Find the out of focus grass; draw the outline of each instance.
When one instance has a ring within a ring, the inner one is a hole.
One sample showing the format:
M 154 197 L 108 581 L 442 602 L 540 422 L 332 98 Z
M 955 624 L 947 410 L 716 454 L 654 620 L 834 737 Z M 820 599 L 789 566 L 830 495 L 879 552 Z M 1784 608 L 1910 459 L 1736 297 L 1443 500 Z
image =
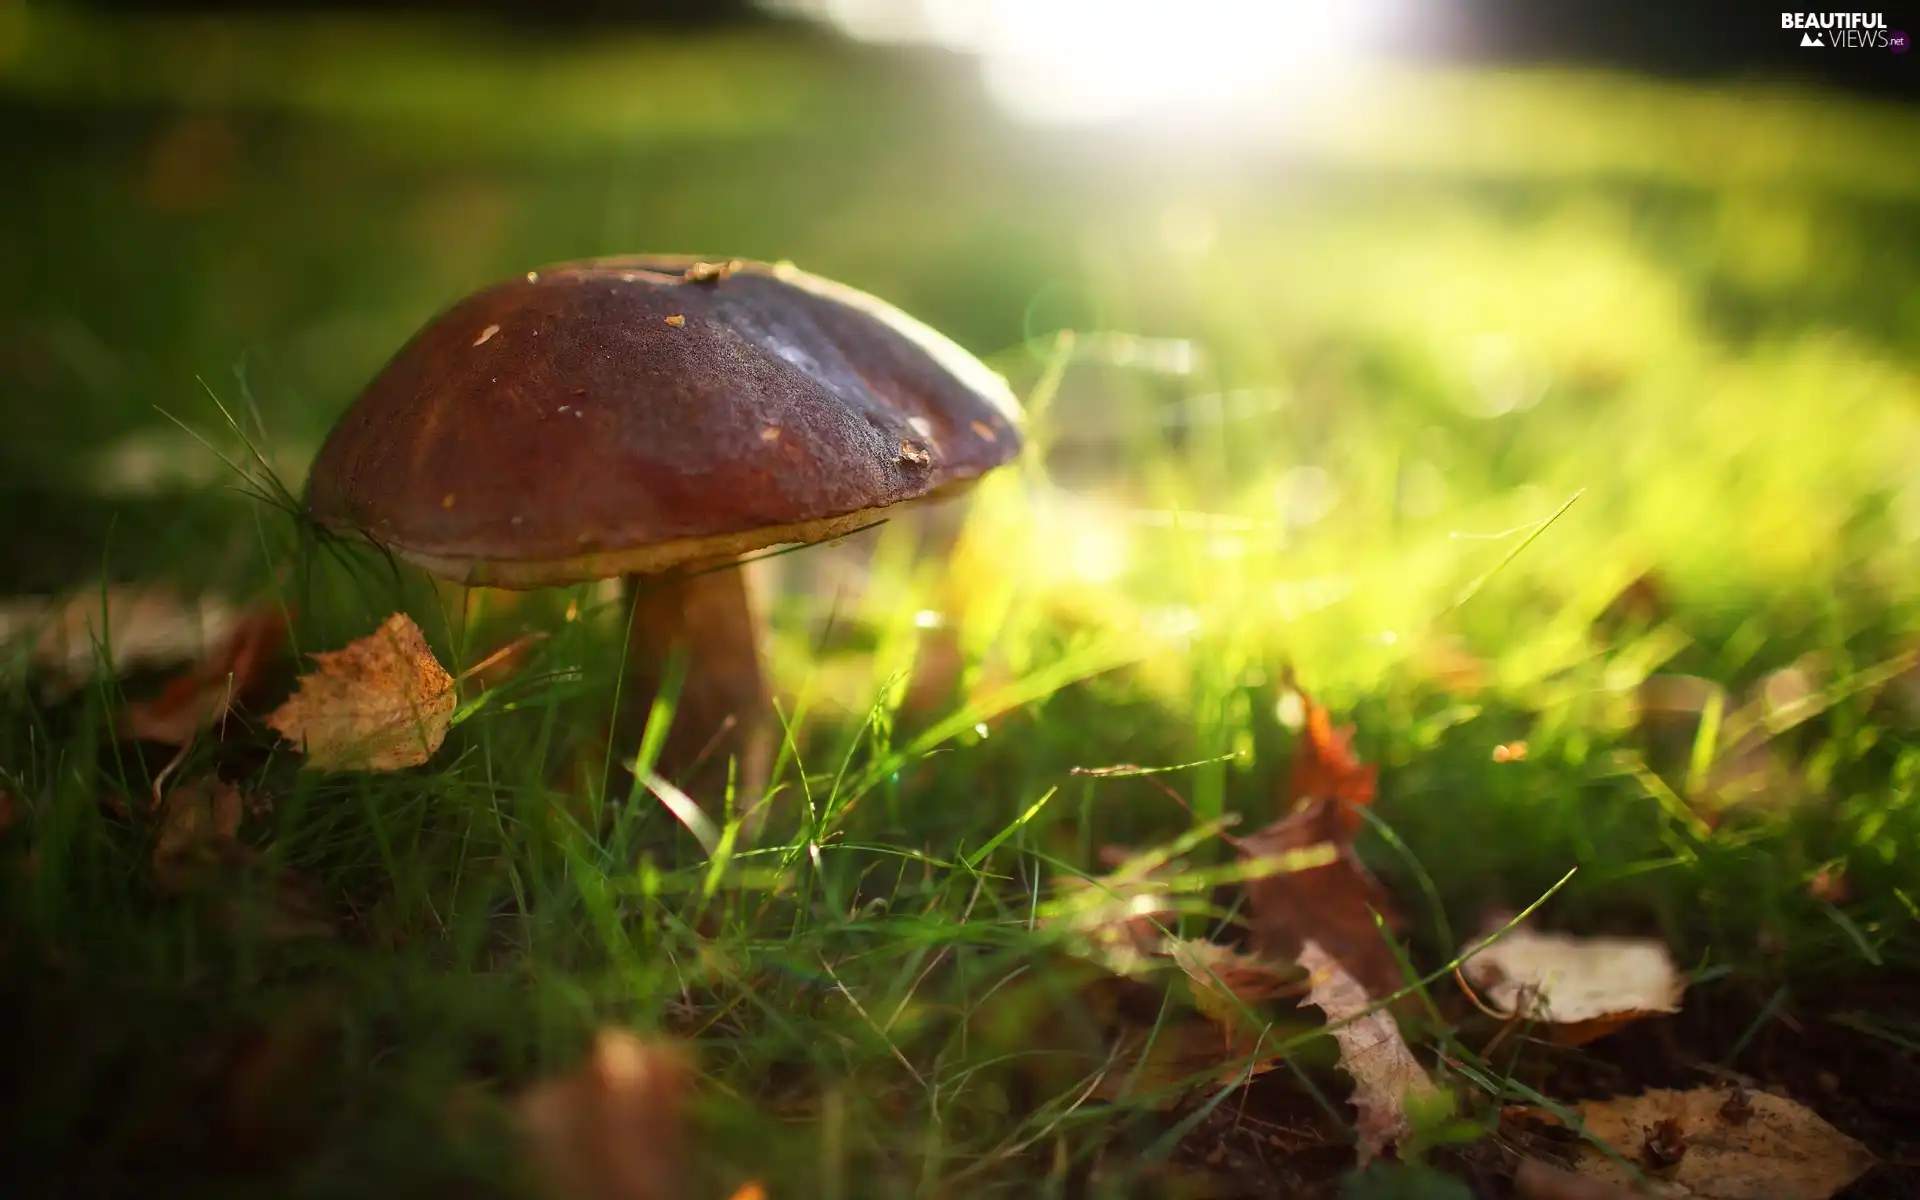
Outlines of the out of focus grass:
M 790 36 L 525 45 L 483 28 L 91 22 L 0 6 L 0 82 L 9 140 L 0 208 L 0 482 L 16 517 L 0 537 L 0 589 L 50 589 L 113 574 L 278 598 L 300 553 L 291 523 L 220 491 L 233 481 L 164 412 L 229 445 L 212 397 L 264 427 L 274 466 L 292 486 L 331 418 L 413 327 L 472 286 L 553 260 L 635 249 L 788 258 L 890 297 L 993 359 L 1026 394 L 1064 367 L 1034 423 L 1035 461 L 984 486 L 952 553 L 918 554 L 911 524 L 782 561 L 775 658 L 806 782 L 839 817 L 797 895 L 728 899 L 713 930 L 687 912 L 705 865 L 644 797 L 605 835 L 550 819 L 567 791 L 621 802 L 631 781 L 592 767 L 618 633 L 541 596 L 500 618 L 554 631 L 532 682 L 458 730 L 432 769 L 374 779 L 299 776 L 281 755 L 262 765 L 279 859 L 359 902 L 362 939 L 320 948 L 235 949 L 148 897 L 137 836 L 95 808 L 103 790 L 143 795 L 154 766 L 109 749 L 111 690 L 53 709 L 17 687 L 0 718 L 0 785 L 24 798 L 39 864 L 13 911 L 60 960 L 10 1031 L 52 1090 L 14 1140 L 53 1162 L 122 1180 L 189 1136 L 140 1125 L 178 1102 L 183 1045 L 278 1012 L 323 973 L 343 1047 L 310 1077 L 305 1141 L 271 1162 L 277 1195 L 470 1179 L 499 1147 L 459 1143 L 440 1117 L 455 1079 L 515 1081 L 569 1060 L 596 1019 L 698 1030 L 714 1083 L 719 1175 L 795 1180 L 789 1195 L 892 1193 L 970 1170 L 1017 1181 L 1035 1167 L 1003 1150 L 1053 1116 L 1013 1112 L 941 1044 L 940 1011 L 964 1011 L 1032 954 L 1022 928 L 1044 855 L 1090 870 L 1094 846 L 1167 838 L 1189 818 L 1145 783 L 1068 776 L 1072 765 L 1214 761 L 1172 779 L 1199 813 L 1269 814 L 1288 751 L 1278 669 L 1290 661 L 1384 767 L 1380 813 L 1405 848 L 1367 847 L 1418 918 L 1427 963 L 1490 908 L 1526 904 L 1576 864 L 1556 919 L 1664 933 L 1687 960 L 1756 988 L 1813 992 L 1846 972 L 1914 963 L 1915 716 L 1844 687 L 1920 635 L 1920 167 L 1915 113 L 1764 87 L 1707 92 L 1610 76 L 1396 72 L 1324 111 L 1283 114 L 1252 142 L 1171 144 L 1015 131 L 993 122 L 952 64 L 897 62 Z M 1656 669 L 1746 685 L 1810 654 L 1835 702 L 1788 755 L 1802 802 L 1714 833 L 1663 802 L 1635 772 L 1632 689 Z M 408 603 L 453 661 L 469 652 L 457 597 L 322 565 L 297 596 L 301 650 L 333 647 Z M 1674 598 L 1646 627 L 1602 637 L 1594 620 L 1623 585 L 1651 569 Z M 955 693 L 908 705 L 902 672 L 933 647 L 960 653 Z M 955 864 L 1057 786 L 1061 792 L 975 872 Z M 1843 910 L 1806 892 L 1816 871 L 1843 863 L 1854 892 Z M 884 1037 L 839 1000 L 902 1020 Z M 1495 765 L 1492 747 L 1522 738 L 1527 760 Z

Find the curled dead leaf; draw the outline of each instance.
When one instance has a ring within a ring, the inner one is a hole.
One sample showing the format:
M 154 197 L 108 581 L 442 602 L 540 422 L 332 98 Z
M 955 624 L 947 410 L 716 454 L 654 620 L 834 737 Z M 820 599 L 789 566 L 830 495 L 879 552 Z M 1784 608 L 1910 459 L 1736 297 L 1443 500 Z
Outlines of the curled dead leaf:
M 443 742 L 458 703 L 453 678 L 439 665 L 417 624 L 404 613 L 394 613 L 375 632 L 336 651 L 315 653 L 316 670 L 301 677 L 298 690 L 267 719 L 270 726 L 304 750 L 309 768 L 321 770 L 398 770 L 427 762 Z
M 86 683 L 102 666 L 113 676 L 196 658 L 226 635 L 235 617 L 228 605 L 210 598 L 188 603 L 175 589 L 161 585 L 110 585 L 52 598 L 29 597 L 0 603 L 0 644 L 25 646 L 27 663 L 43 676 L 43 692 L 55 699 Z
M 560 1200 L 678 1200 L 682 1192 L 687 1133 L 684 1109 L 692 1083 L 692 1067 L 686 1052 L 676 1044 L 645 1040 L 625 1030 L 609 1029 L 599 1033 L 587 1061 L 572 1072 L 535 1085 L 519 1097 L 518 1108 L 533 1164 L 546 1193 Z
M 1568 1044 L 1582 1044 L 1649 1015 L 1678 1012 L 1686 984 L 1664 943 L 1648 939 L 1579 937 L 1534 931 L 1521 926 L 1469 945 L 1460 969 L 1463 977 L 1497 1015 L 1540 1021 L 1554 1026 L 1556 1039 Z
M 285 644 L 287 633 L 286 615 L 277 609 L 244 613 L 233 620 L 212 650 L 194 667 L 168 681 L 156 697 L 127 704 L 120 717 L 121 731 L 135 738 L 177 746 L 187 745 L 202 730 L 217 724 L 228 712 L 256 689 L 271 662 Z

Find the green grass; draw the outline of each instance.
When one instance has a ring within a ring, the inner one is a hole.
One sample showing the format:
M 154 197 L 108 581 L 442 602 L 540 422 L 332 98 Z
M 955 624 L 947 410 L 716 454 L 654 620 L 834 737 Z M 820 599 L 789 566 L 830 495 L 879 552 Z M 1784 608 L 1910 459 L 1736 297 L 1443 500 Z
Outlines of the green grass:
M 176 777 L 221 771 L 272 803 L 245 830 L 340 914 L 337 939 L 263 944 L 152 888 L 144 798 L 168 756 L 113 738 L 118 681 L 52 704 L 16 674 L 0 702 L 0 782 L 25 815 L 4 835 L 7 1059 L 34 1089 L 3 1137 L 26 1171 L 69 1171 L 83 1193 L 192 1185 L 195 1194 L 507 1193 L 516 1178 L 503 1097 L 572 1061 L 601 1022 L 681 1033 L 699 1048 L 706 1196 L 759 1177 L 780 1197 L 936 1193 L 1123 1194 L 1125 1163 L 1170 1154 L 1180 1130 L 1141 1106 L 1079 1103 L 1098 1061 L 1066 1054 L 1093 1019 L 1033 921 L 1054 877 L 1091 870 L 1102 845 L 1156 846 L 1221 813 L 1271 817 L 1293 742 L 1278 716 L 1287 662 L 1382 768 L 1379 828 L 1361 846 L 1413 917 L 1412 964 L 1436 971 L 1490 910 L 1526 907 L 1578 866 L 1545 907 L 1555 924 L 1659 933 L 1717 997 L 1769 997 L 1810 1012 L 1857 977 L 1909 978 L 1919 957 L 1915 715 L 1857 682 L 1920 635 L 1920 205 L 1911 114 L 1763 87 L 1713 94 L 1615 77 L 1402 75 L 1345 120 L 1252 153 L 1155 150 L 999 130 L 943 79 L 906 92 L 902 72 L 843 51 L 776 39 L 541 49 L 529 60 L 488 32 L 84 24 L 35 14 L 0 70 L 14 140 L 0 246 L 0 474 L 18 517 L 0 540 L 0 585 L 13 592 L 155 577 L 293 609 L 296 650 L 333 649 L 406 607 L 454 668 L 525 629 L 553 635 L 425 768 L 381 777 L 312 774 L 257 724 L 195 747 Z M 793 734 L 779 783 L 810 822 L 802 837 L 714 862 L 603 746 L 621 630 L 598 593 L 542 593 L 468 621 L 470 598 L 309 541 L 282 511 L 250 500 L 163 412 L 236 451 L 215 399 L 253 428 L 289 488 L 334 413 L 415 325 L 470 286 L 553 259 L 640 248 L 786 257 L 884 294 L 987 353 L 1025 395 L 1044 394 L 1029 462 L 980 488 L 951 555 L 914 520 L 775 562 L 774 667 Z M 1629 701 L 1652 672 L 1698 674 L 1740 689 L 1816 655 L 1822 711 L 1777 741 L 1801 801 L 1709 828 L 1676 802 L 1692 748 L 1646 744 Z M 1536 1075 L 1469 1025 L 1416 1031 L 1466 1065 L 1446 1072 L 1476 1119 Z M 1281 1005 L 1273 1036 L 1303 1039 L 1285 1088 L 1348 1119 L 1313 1026 Z M 1673 604 L 1648 626 L 1602 634 L 1601 609 L 1643 570 L 1658 571 Z M 949 634 L 963 664 L 956 692 L 907 702 L 915 658 Z M 266 1036 L 291 1062 L 245 1102 L 231 1099 L 249 1038 Z M 1483 691 L 1449 691 L 1429 664 L 1449 644 L 1484 665 Z M 1142 346 L 1106 332 L 1187 341 L 1185 373 L 1142 369 Z M 137 496 L 121 464 L 144 451 L 190 480 Z M 1200 765 L 1148 779 L 1072 774 L 1119 762 Z M 1842 863 L 1852 894 L 1837 906 L 1808 894 L 1815 873 Z M 1495 764 L 1494 746 L 1525 739 L 1525 762 Z M 1898 1036 L 1895 1012 L 1854 1018 Z

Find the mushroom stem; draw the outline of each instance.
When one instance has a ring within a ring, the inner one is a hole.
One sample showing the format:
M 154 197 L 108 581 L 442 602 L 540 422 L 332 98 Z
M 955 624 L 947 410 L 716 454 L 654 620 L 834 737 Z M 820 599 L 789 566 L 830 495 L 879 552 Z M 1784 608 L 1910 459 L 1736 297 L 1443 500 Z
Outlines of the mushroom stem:
M 772 757 L 772 709 L 762 663 L 763 620 L 746 570 L 736 563 L 726 568 L 674 576 L 623 577 L 628 607 L 628 697 L 623 703 L 625 730 L 640 731 L 664 682 L 675 647 L 685 647 L 686 673 L 655 769 L 717 815 L 724 803 L 730 763 L 737 760 L 735 807 L 744 812 L 762 804 Z

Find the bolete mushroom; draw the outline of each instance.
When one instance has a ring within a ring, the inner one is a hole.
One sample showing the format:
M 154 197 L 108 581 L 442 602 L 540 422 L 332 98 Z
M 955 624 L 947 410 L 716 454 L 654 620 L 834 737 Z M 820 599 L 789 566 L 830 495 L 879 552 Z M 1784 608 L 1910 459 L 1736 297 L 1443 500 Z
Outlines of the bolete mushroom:
M 630 712 L 646 713 L 673 645 L 686 645 L 689 669 L 658 769 L 686 786 L 693 768 L 739 756 L 742 799 L 765 780 L 770 705 L 762 667 L 761 618 L 739 568 L 715 570 L 763 547 L 828 540 L 875 522 L 891 506 L 956 494 L 1021 448 L 1018 409 L 1004 381 L 952 341 L 875 297 L 784 264 L 708 262 L 681 255 L 596 259 L 543 268 L 478 291 L 428 323 L 389 361 L 331 431 L 310 472 L 305 504 L 313 520 L 336 531 L 359 534 L 434 574 L 464 584 L 525 590 L 622 577 L 631 605 Z

